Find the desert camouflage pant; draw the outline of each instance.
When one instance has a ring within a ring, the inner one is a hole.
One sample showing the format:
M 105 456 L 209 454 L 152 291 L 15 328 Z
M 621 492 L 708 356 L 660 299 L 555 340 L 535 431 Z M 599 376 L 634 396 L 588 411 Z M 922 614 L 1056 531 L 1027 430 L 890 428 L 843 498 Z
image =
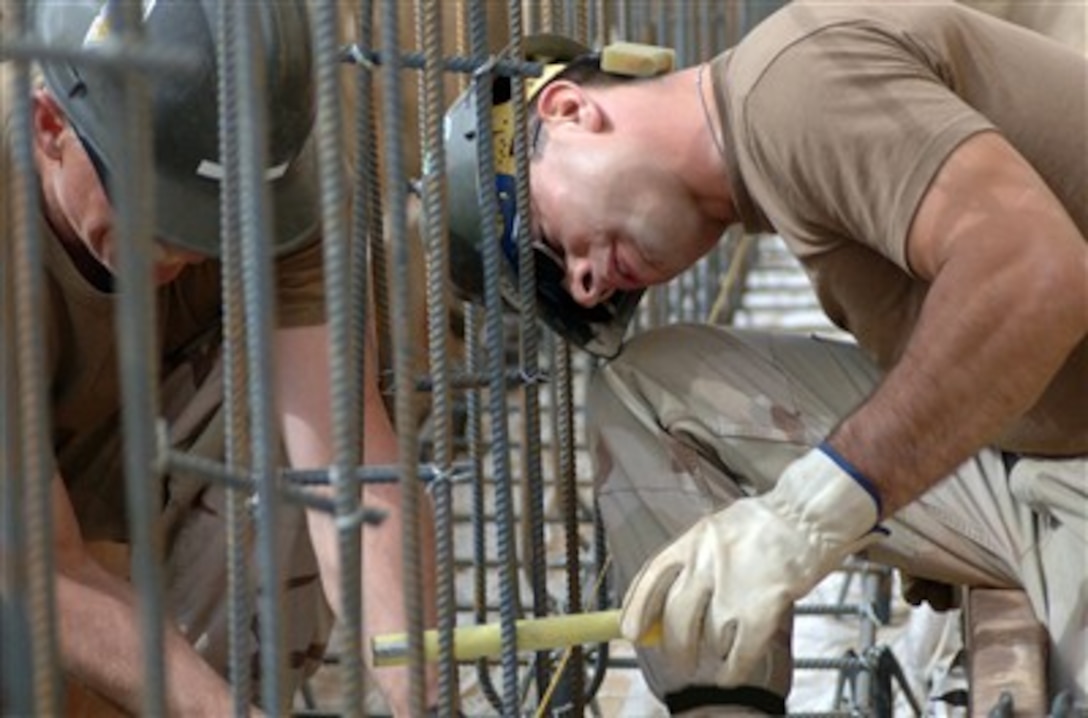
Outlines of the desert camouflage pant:
M 231 607 L 228 595 L 227 546 L 227 491 L 218 484 L 176 470 L 164 480 L 165 503 L 161 517 L 165 539 L 165 572 L 166 611 L 197 650 L 224 678 L 228 676 L 228 623 Z M 283 612 L 287 671 L 283 679 L 288 697 L 320 665 L 332 624 L 332 615 L 324 596 L 302 508 L 283 503 L 275 533 L 284 574 Z M 187 362 L 169 376 L 162 388 L 162 411 L 168 421 L 171 446 L 209 459 L 222 460 L 225 455 L 225 440 L 221 366 L 217 361 L 210 372 L 196 381 L 192 365 Z M 250 675 L 253 701 L 260 699 L 260 638 L 255 591 L 250 589 L 247 611 L 249 617 L 245 667 Z M 89 549 L 113 572 L 128 578 L 128 545 L 111 542 L 90 543 Z M 68 698 L 69 715 L 109 715 L 104 703 L 76 687 L 70 687 Z M 246 574 L 249 588 L 255 589 L 258 580 L 251 513 L 244 513 Z
M 878 371 L 854 345 L 816 338 L 738 331 L 706 326 L 673 326 L 642 334 L 592 379 L 587 400 L 587 425 L 597 491 L 621 595 L 644 562 L 667 542 L 703 516 L 743 496 L 770 490 L 785 466 L 825 438 L 838 421 L 864 400 L 879 379 Z M 1071 689 L 1083 705 L 1088 684 L 1088 543 L 1088 458 L 1049 460 L 1012 457 L 984 449 L 925 495 L 885 523 L 891 535 L 869 552 L 871 558 L 894 565 L 912 576 L 948 584 L 1024 588 L 1052 640 L 1050 691 Z M 792 666 L 789 646 L 790 626 L 785 624 L 750 684 L 784 697 L 789 691 Z M 650 686 L 659 697 L 710 681 L 672 671 L 653 648 L 639 651 L 639 659 Z

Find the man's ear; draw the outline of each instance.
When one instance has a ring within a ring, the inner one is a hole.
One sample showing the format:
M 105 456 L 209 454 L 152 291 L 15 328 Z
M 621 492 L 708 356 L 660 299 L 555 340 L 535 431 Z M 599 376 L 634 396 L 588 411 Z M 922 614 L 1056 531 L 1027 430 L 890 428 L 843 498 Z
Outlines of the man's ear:
M 63 110 L 55 98 L 46 89 L 37 89 L 34 93 L 32 119 L 34 131 L 35 145 L 44 156 L 52 160 L 58 160 L 61 156 L 61 149 L 62 137 L 68 126 L 67 120 Z
M 603 126 L 603 115 L 599 106 L 581 85 L 561 79 L 552 82 L 542 89 L 537 99 L 537 112 L 542 121 L 552 124 L 557 123 L 575 123 L 591 131 L 596 131 Z

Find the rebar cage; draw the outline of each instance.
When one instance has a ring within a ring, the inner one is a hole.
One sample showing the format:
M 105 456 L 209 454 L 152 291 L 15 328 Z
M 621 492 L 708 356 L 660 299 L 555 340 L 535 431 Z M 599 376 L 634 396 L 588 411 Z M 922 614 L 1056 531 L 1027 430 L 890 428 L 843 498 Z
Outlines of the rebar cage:
M 532 65 L 498 66 L 491 58 L 510 39 L 541 31 L 559 32 L 596 47 L 619 38 L 672 46 L 682 67 L 710 58 L 783 3 L 775 0 L 457 0 L 316 0 L 312 3 L 325 288 L 336 457 L 325 471 L 291 471 L 280 465 L 271 399 L 274 274 L 267 237 L 272 216 L 264 180 L 263 89 L 253 57 L 250 3 L 223 3 L 219 38 L 222 183 L 222 347 L 227 448 L 223 462 L 210 462 L 170 449 L 161 420 L 154 318 L 149 98 L 143 68 L 154 62 L 185 69 L 186 52 L 158 53 L 142 39 L 140 0 L 106 2 L 122 33 L 108 51 L 53 48 L 29 39 L 23 0 L 4 0 L 2 44 L 7 153 L 0 208 L 13 232 L 0 243 L 0 287 L 2 348 L 0 446 L 3 713 L 49 715 L 64 712 L 52 532 L 50 385 L 44 373 L 43 256 L 29 109 L 35 61 L 65 54 L 123 77 L 126 154 L 110 181 L 120 250 L 116 295 L 123 407 L 121 420 L 133 583 L 139 596 L 144 714 L 165 714 L 164 621 L 160 487 L 153 478 L 181 468 L 227 488 L 227 601 L 231 612 L 231 671 L 239 716 L 254 697 L 268 713 L 368 713 L 362 622 L 360 531 L 382 516 L 360 502 L 360 484 L 398 481 L 403 494 L 408 659 L 414 715 L 425 714 L 422 578 L 418 524 L 424 502 L 433 503 L 437 554 L 439 714 L 584 714 L 609 670 L 633 670 L 631 658 L 610 654 L 608 644 L 526 655 L 517 649 L 517 619 L 610 607 L 606 551 L 580 441 L 580 389 L 593 361 L 540 328 L 532 311 L 505 318 L 498 288 L 498 250 L 485 252 L 486 306 L 458 305 L 448 294 L 442 115 L 455 93 L 471 86 L 484 93 L 493 74 L 507 71 L 519 84 Z M 335 516 L 343 571 L 337 645 L 324 660 L 335 665 L 335 681 L 286 695 L 282 636 L 292 617 L 281 610 L 283 557 L 277 554 L 275 519 L 284 506 L 299 505 Z M 647 293 L 635 330 L 676 321 L 728 321 L 750 244 L 729 236 L 716 252 L 669 285 Z M 379 337 L 383 386 L 399 439 L 399 464 L 361 466 L 362 344 L 368 331 Z M 501 626 L 501 658 L 469 665 L 453 661 L 453 627 L 491 621 Z M 252 696 L 242 643 L 256 617 L 262 640 L 260 695 Z M 528 207 L 526 141 L 517 141 L 519 205 Z M 257 594 L 244 576 L 251 544 L 259 577 Z M 527 301 L 534 296 L 533 272 L 526 271 L 518 291 Z M 490 115 L 480 116 L 481 146 L 489 148 Z M 310 490 L 319 483 L 333 486 L 331 499 Z M 483 217 L 495 199 L 482 193 Z M 533 261 L 523 236 L 523 258 Z

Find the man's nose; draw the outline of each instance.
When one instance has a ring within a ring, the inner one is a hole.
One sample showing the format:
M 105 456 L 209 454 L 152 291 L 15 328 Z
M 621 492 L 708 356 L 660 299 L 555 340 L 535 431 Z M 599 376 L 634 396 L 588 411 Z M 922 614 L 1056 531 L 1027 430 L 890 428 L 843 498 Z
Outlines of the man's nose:
M 586 307 L 593 307 L 608 297 L 611 293 L 605 282 L 601 272 L 595 270 L 592 262 L 588 257 L 575 259 L 568 256 L 567 260 L 568 270 L 567 275 L 568 290 L 572 298 L 579 304 Z

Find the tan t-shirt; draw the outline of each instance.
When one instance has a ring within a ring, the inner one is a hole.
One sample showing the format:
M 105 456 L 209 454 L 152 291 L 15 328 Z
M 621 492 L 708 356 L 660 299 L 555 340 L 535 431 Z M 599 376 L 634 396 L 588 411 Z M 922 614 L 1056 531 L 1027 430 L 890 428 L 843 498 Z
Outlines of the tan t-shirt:
M 897 361 L 912 331 L 929 285 L 912 274 L 906 259 L 906 237 L 916 209 L 941 164 L 962 141 L 978 132 L 997 130 L 1034 166 L 1065 206 L 1083 235 L 1088 237 L 1088 61 L 1078 53 L 1044 37 L 951 2 L 897 0 L 823 2 L 798 0 L 761 23 L 734 49 L 714 61 L 715 92 L 726 133 L 727 164 L 741 219 L 750 231 L 778 231 L 802 262 L 830 319 L 854 335 L 885 369 Z M 1088 453 L 1088 342 L 1080 343 L 1035 406 L 1005 431 L 998 444 L 1009 450 L 1039 453 Z
M 115 316 L 118 307 L 116 295 L 100 290 L 84 278 L 61 243 L 43 221 L 45 269 L 46 333 L 54 454 L 86 539 L 122 540 L 127 531 L 124 521 L 124 489 L 119 425 L 121 396 Z M 187 376 L 198 382 L 210 368 L 218 347 L 221 310 L 219 263 L 210 261 L 187 268 L 175 281 L 158 290 L 157 320 L 161 378 Z M 278 326 L 302 326 L 324 322 L 321 244 L 317 242 L 276 261 Z M 181 386 L 193 382 L 177 381 L 161 393 L 164 412 L 180 409 L 167 406 L 188 391 Z
M 1065 44 L 1083 54 L 1088 55 L 1088 5 L 1082 0 L 957 0 L 957 1 L 979 10 L 1016 24 L 1033 30 Z

